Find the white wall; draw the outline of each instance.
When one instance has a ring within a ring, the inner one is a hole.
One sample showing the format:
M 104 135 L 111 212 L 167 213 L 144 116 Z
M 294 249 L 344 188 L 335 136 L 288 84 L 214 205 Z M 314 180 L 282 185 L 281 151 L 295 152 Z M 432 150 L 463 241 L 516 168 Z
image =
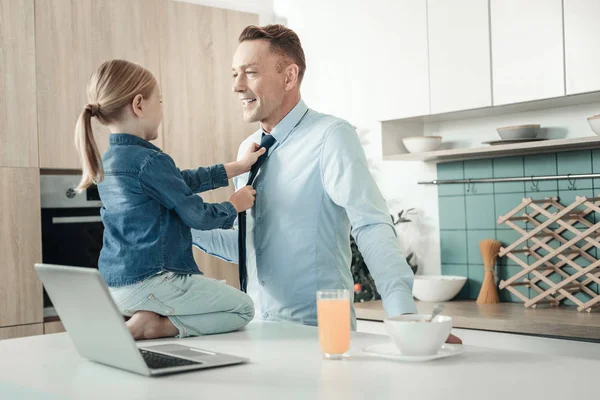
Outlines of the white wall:
M 252 13 L 259 14 L 259 24 L 263 25 L 268 24 L 273 22 L 273 0 L 197 0 L 175 0 L 179 1 L 199 4 L 212 7 L 221 8 Z

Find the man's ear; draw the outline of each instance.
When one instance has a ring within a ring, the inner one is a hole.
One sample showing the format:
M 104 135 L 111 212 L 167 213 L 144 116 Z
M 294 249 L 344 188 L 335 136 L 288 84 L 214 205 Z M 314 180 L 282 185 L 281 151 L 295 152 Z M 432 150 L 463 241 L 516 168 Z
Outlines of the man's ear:
M 140 93 L 133 98 L 131 106 L 132 106 L 132 110 L 135 115 L 139 117 L 143 117 L 143 112 L 142 107 L 143 97 Z
M 290 64 L 290 65 L 286 67 L 285 76 L 285 90 L 287 91 L 291 90 L 298 85 L 299 69 L 298 65 L 296 64 Z

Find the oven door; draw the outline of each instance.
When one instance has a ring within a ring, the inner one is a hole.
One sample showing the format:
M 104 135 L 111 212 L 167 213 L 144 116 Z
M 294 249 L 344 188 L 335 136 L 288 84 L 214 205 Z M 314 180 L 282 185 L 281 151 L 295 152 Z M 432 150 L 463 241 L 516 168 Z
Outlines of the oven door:
M 98 261 L 102 245 L 104 228 L 101 219 L 99 206 L 89 208 L 56 208 L 42 209 L 42 257 L 43 263 L 81 267 L 98 268 Z M 44 309 L 52 305 L 44 290 Z

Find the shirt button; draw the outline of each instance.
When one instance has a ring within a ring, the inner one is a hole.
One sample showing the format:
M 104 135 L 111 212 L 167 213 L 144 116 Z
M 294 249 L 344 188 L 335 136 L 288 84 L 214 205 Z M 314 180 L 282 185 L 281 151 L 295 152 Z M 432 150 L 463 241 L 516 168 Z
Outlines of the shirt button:
M 262 255 L 262 251 L 259 249 L 258 251 L 257 249 L 257 254 L 260 255 Z
M 263 190 L 263 186 L 261 185 L 258 186 L 258 191 L 262 191 Z
M 264 286 L 265 284 L 265 282 L 261 280 L 260 283 L 261 286 Z
M 269 316 L 270 315 L 266 312 L 264 313 L 263 314 L 263 318 L 268 318 Z
M 263 219 L 263 217 L 259 217 L 257 220 L 258 223 L 262 223 Z

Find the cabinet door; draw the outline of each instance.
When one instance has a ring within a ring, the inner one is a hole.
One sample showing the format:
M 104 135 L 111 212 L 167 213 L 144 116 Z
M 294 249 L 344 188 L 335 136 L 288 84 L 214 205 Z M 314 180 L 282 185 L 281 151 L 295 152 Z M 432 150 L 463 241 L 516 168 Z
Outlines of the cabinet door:
M 562 9 L 562 0 L 490 0 L 491 23 L 493 102 L 498 105 L 536 100 L 561 96 L 565 95 L 564 80 Z
M 41 262 L 41 219 L 39 170 L 35 168 L 9 168 L 5 167 L 0 169 L 0 326 L 8 326 L 37 323 L 41 323 L 43 316 L 43 305 L 42 286 L 34 270 L 34 263 Z
M 38 147 L 35 75 L 34 7 L 33 0 L 16 1 L 12 0 L 0 0 L 0 166 L 25 167 L 38 167 Z
M 243 121 L 241 107 L 237 98 L 232 92 L 231 61 L 238 44 L 238 36 L 247 25 L 258 23 L 258 15 L 193 5 L 188 3 L 165 1 L 161 29 L 161 75 L 163 79 L 163 96 L 165 136 L 164 149 L 181 169 L 193 168 L 232 161 L 236 159 L 239 144 L 259 127 L 255 124 L 248 124 Z M 207 276 L 227 279 L 228 284 L 237 285 L 237 265 L 229 264 L 195 250 L 195 258 L 200 268 Z M 231 186 L 201 194 L 206 202 L 221 202 L 227 200 L 234 191 Z
M 370 2 L 363 2 L 368 20 L 378 22 L 364 31 L 370 31 L 365 33 L 371 39 L 356 57 L 367 57 L 374 70 L 372 77 L 376 90 L 376 102 L 380 120 L 396 119 L 430 114 L 429 97 L 429 83 L 427 41 L 427 5 L 425 0 L 397 0 L 384 3 L 379 7 L 369 7 Z M 358 70 L 358 76 L 362 78 Z
M 119 58 L 138 63 L 151 70 L 160 82 L 159 67 L 159 22 L 160 12 L 158 0 L 70 0 L 35 0 L 35 10 L 38 118 L 41 168 L 79 169 L 80 165 L 74 144 L 74 131 L 76 122 L 87 101 L 86 86 L 91 74 L 104 61 Z M 108 129 L 94 122 L 94 134 L 102 152 L 107 148 Z M 162 143 L 160 137 L 156 144 L 160 147 Z
M 431 113 L 434 114 L 475 108 L 492 106 L 491 87 L 489 16 L 488 0 L 428 0 L 428 30 Z
M 0 340 L 8 339 L 12 339 L 24 337 L 40 335 L 43 334 L 43 324 L 40 323 L 38 324 L 23 325 L 8 327 L 0 328 Z
M 564 24 L 565 46 L 566 78 L 566 91 L 567 95 L 600 90 L 600 0 L 564 0 Z

